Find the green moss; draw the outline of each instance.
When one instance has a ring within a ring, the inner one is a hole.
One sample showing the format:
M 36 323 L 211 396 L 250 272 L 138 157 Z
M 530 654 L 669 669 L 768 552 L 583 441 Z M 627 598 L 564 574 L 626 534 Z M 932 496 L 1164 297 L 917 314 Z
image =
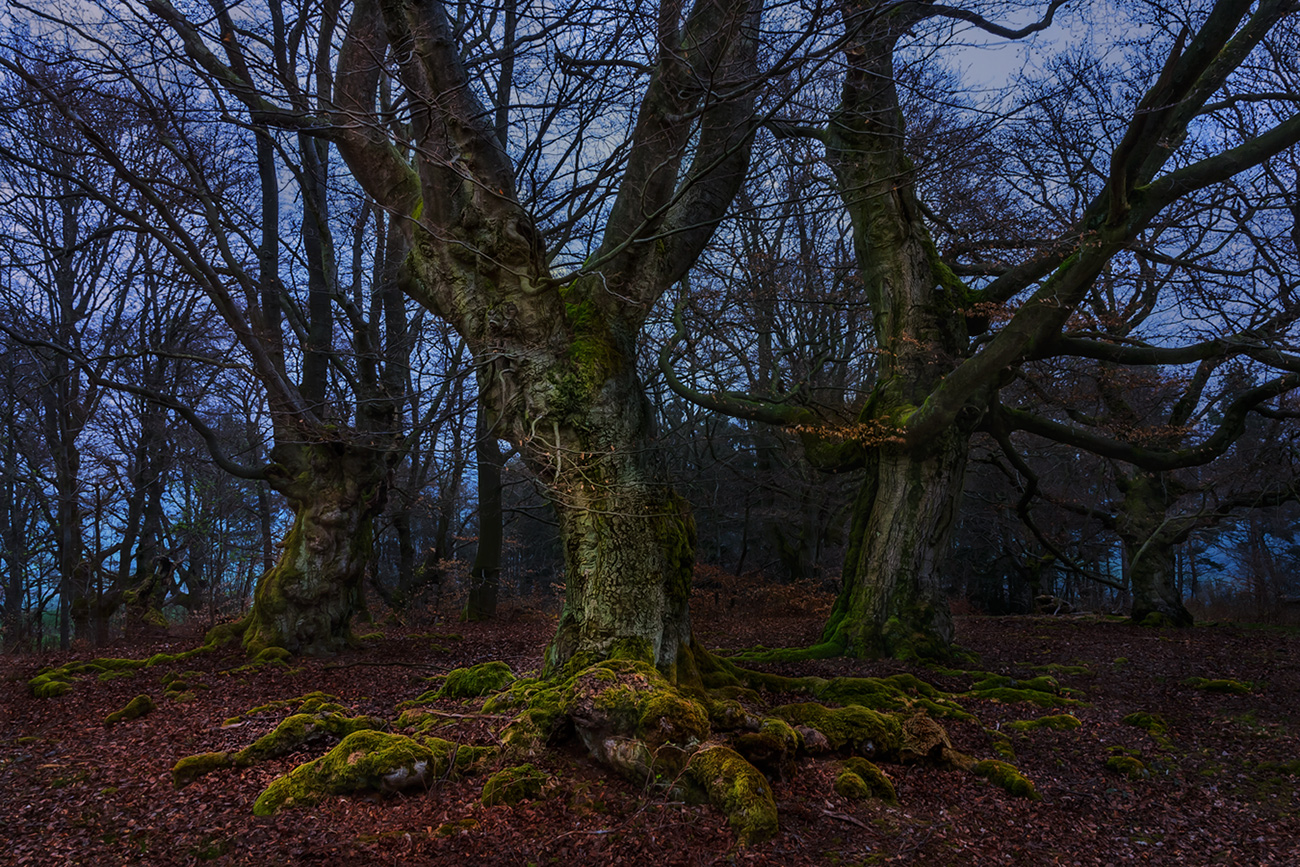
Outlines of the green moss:
M 257 653 L 253 660 L 253 663 L 262 665 L 276 662 L 286 662 L 292 658 L 292 654 L 285 648 L 276 646 L 267 646 Z
M 711 730 L 709 715 L 706 708 L 700 703 L 690 699 L 673 689 L 665 682 L 648 695 L 641 697 L 637 704 L 636 736 L 645 741 L 652 749 L 666 743 L 690 746 L 700 743 L 708 738 Z
M 1157 611 L 1152 611 L 1143 618 L 1139 625 L 1145 628 L 1170 628 L 1176 625 L 1169 617 Z
M 930 612 L 922 609 L 915 612 L 910 612 L 906 622 L 898 616 L 890 617 L 881 628 L 879 642 L 885 655 L 897 660 L 920 662 L 949 660 L 954 650 L 937 635 L 925 630 L 914 628 L 908 624 L 920 624 L 934 622 Z
M 1016 757 L 1015 751 L 1011 740 L 1007 735 L 1000 731 L 994 730 L 985 730 L 991 739 L 993 752 L 1002 759 L 1009 761 L 1014 761 Z
M 771 839 L 778 831 L 777 811 L 770 785 L 761 773 L 732 749 L 724 746 L 712 746 L 700 750 L 693 755 L 688 763 L 687 772 L 692 782 L 705 792 L 710 803 L 725 814 L 741 846 Z
M 349 735 L 325 756 L 296 768 L 287 775 L 276 780 L 258 797 L 253 809 L 255 816 L 271 815 L 284 808 L 315 804 L 326 796 L 368 790 L 386 792 L 427 785 L 475 766 L 490 749 L 465 747 L 438 738 L 426 738 L 419 742 L 407 737 L 365 729 Z
M 835 782 L 835 791 L 845 797 L 855 800 L 874 798 L 891 805 L 897 805 L 898 801 L 896 791 L 892 783 L 882 770 L 873 763 L 860 757 L 851 757 L 843 762 L 842 769 Z
M 548 778 L 546 774 L 529 763 L 515 767 L 506 768 L 493 775 L 485 782 L 481 797 L 482 804 L 487 807 L 502 805 L 512 806 L 524 800 L 534 800 L 539 797 Z
M 1002 687 L 982 688 L 978 685 L 965 695 L 971 698 L 1002 703 L 1031 703 L 1044 708 L 1050 708 L 1060 706 L 1076 706 L 1082 704 L 1079 700 L 1063 697 L 1050 692 L 1016 687 Z
M 347 708 L 340 704 L 338 696 L 318 691 L 314 691 L 295 698 L 270 702 L 251 708 L 236 716 L 223 720 L 223 727 L 230 727 L 259 714 L 276 711 L 289 710 L 296 713 L 346 713 Z
M 246 766 L 255 762 L 286 755 L 311 742 L 329 739 L 340 740 L 355 732 L 387 729 L 387 723 L 379 719 L 366 716 L 348 717 L 336 711 L 312 714 L 300 713 L 287 717 L 270 732 L 233 756 L 237 765 Z
M 465 819 L 455 820 L 444 823 L 438 826 L 434 832 L 434 837 L 448 837 L 460 834 L 465 833 L 479 826 L 479 822 L 474 819 L 467 818 Z
M 733 748 L 753 765 L 771 776 L 786 778 L 793 775 L 795 755 L 802 744 L 802 739 L 793 727 L 783 720 L 773 717 L 762 720 L 757 731 L 742 734 L 733 741 Z
M 1145 731 L 1157 744 L 1166 749 L 1172 747 L 1172 742 L 1169 736 L 1170 732 L 1168 724 L 1161 715 L 1145 712 L 1133 712 L 1122 718 L 1122 723 Z
M 137 672 L 133 670 L 126 670 L 124 671 L 109 671 L 103 672 L 98 675 L 98 680 L 105 682 L 121 678 L 131 678 L 135 676 Z
M 807 726 L 823 735 L 832 750 L 849 749 L 856 754 L 870 757 L 895 754 L 902 745 L 902 730 L 898 720 L 860 706 L 831 709 L 812 702 L 787 705 L 772 709 L 772 715 L 795 726 Z
M 1253 683 L 1227 679 L 1209 679 L 1197 677 L 1193 677 L 1183 681 L 1183 685 L 1199 690 L 1215 694 L 1244 695 L 1252 693 Z
M 733 699 L 710 700 L 707 706 L 711 728 L 720 731 L 739 729 L 746 725 L 751 716 L 740 702 Z
M 221 752 L 210 752 L 190 756 L 180 759 L 174 766 L 172 770 L 172 780 L 175 788 L 180 789 L 203 776 L 214 771 L 234 767 L 235 763 L 229 753 Z
M 1004 762 L 990 759 L 977 763 L 972 769 L 972 773 L 985 778 L 1014 796 L 1026 798 L 1032 800 L 1041 800 L 1041 796 L 1037 792 L 1033 783 L 1012 766 Z
M 901 710 L 911 708 L 918 698 L 936 699 L 941 697 L 941 693 L 932 686 L 909 674 L 901 674 L 885 678 L 858 678 L 840 677 L 828 681 L 824 687 L 815 690 L 812 694 L 821 701 L 845 705 L 854 704 L 877 710 Z
M 436 692 L 433 698 L 471 698 L 498 692 L 509 686 L 516 679 L 508 664 L 498 661 L 493 661 L 466 668 L 455 669 L 447 674 L 440 688 Z
M 119 658 L 99 658 L 83 664 L 82 669 L 87 672 L 100 671 L 123 671 L 140 669 L 146 667 L 148 661 L 142 660 Z
M 119 722 L 133 720 L 152 712 L 156 707 L 151 697 L 146 694 L 141 694 L 132 699 L 122 708 L 107 715 L 104 721 L 106 726 L 111 726 Z
M 437 714 L 418 708 L 414 708 L 403 711 L 393 725 L 394 728 L 408 731 L 414 734 L 425 734 L 435 728 L 446 727 L 452 725 L 453 721 Z
M 29 690 L 35 698 L 50 698 L 62 695 L 72 687 L 67 674 L 59 669 L 45 673 L 39 674 L 28 681 Z
M 1109 756 L 1105 761 L 1106 769 L 1122 775 L 1133 781 L 1144 779 L 1151 775 L 1145 763 L 1135 756 L 1123 754 Z
M 1024 732 L 1044 728 L 1056 731 L 1063 731 L 1078 728 L 1082 725 L 1079 719 L 1069 714 L 1046 716 L 1031 720 L 1021 720 L 1009 722 L 1004 728 L 1014 732 Z

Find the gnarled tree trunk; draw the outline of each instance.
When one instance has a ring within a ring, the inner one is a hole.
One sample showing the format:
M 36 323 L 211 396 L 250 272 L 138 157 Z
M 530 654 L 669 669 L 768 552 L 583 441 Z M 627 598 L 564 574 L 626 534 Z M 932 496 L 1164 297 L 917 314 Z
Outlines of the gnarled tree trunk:
M 868 460 L 867 476 L 855 506 L 841 589 L 822 640 L 842 647 L 851 654 L 865 656 L 924 657 L 943 656 L 952 640 L 952 621 L 937 571 L 949 546 L 954 517 L 962 490 L 969 435 L 954 431 L 925 451 L 887 445 L 879 446 Z
M 1153 615 L 1159 615 L 1165 625 L 1184 627 L 1193 625 L 1194 619 L 1183 604 L 1176 580 L 1175 546 L 1185 538 L 1190 528 L 1189 523 L 1167 515 L 1172 503 L 1162 473 L 1139 473 L 1121 482 L 1124 497 L 1116 528 L 1121 538 L 1129 568 L 1132 595 L 1131 618 L 1140 624 Z
M 345 438 L 336 432 L 317 431 L 318 441 L 285 442 L 282 434 L 272 454 L 277 470 L 270 484 L 287 497 L 295 519 L 283 542 L 283 549 L 276 565 L 259 580 L 244 634 L 244 645 L 254 652 L 269 646 L 282 647 L 294 653 L 326 654 L 338 651 L 349 642 L 351 617 L 361 608 L 361 585 L 371 552 L 374 518 L 383 507 L 394 450 L 386 449 L 380 436 L 367 437 L 380 444 Z
M 855 507 L 841 590 L 822 640 L 853 656 L 945 654 L 952 637 L 951 617 L 939 584 L 939 568 L 948 548 L 953 517 L 962 491 L 969 437 L 988 400 L 984 391 L 969 396 L 969 405 L 936 432 L 917 436 L 907 424 L 939 382 L 967 355 L 966 289 L 939 259 L 915 197 L 911 165 L 903 149 L 904 129 L 893 78 L 893 46 L 906 21 L 859 33 L 852 48 L 841 106 L 827 129 L 827 152 L 852 222 L 856 258 L 881 353 L 879 379 L 871 400 L 860 415 L 855 437 L 868 471 Z

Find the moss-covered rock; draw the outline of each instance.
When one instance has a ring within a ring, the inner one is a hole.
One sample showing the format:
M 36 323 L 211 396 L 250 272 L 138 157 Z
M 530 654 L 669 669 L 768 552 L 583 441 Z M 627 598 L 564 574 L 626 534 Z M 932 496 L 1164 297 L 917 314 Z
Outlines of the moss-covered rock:
M 846 749 L 868 758 L 879 756 L 896 756 L 902 745 L 902 726 L 896 718 L 857 705 L 832 709 L 816 703 L 807 702 L 780 706 L 771 711 L 772 715 L 796 727 L 805 726 L 818 732 L 824 737 L 830 750 L 835 751 Z
M 1044 708 L 1051 708 L 1061 706 L 1076 706 L 1082 703 L 1078 700 L 1039 690 L 1017 687 L 996 687 L 980 688 L 976 687 L 965 695 L 971 698 L 1002 703 L 1031 703 Z
M 279 662 L 286 663 L 292 658 L 292 654 L 286 648 L 275 646 L 267 646 L 258 652 L 252 661 L 254 664 L 263 665 L 275 663 Z
M 784 720 L 775 717 L 762 720 L 757 731 L 742 734 L 733 741 L 732 747 L 748 761 L 772 779 L 786 780 L 794 776 L 796 754 L 802 743 L 802 739 L 796 730 Z
M 1145 732 L 1160 746 L 1167 749 L 1173 747 L 1168 724 L 1161 715 L 1152 713 L 1139 711 L 1131 713 L 1122 718 L 1121 723 L 1140 729 Z
M 316 691 L 294 698 L 269 702 L 249 709 L 240 714 L 223 720 L 223 727 L 231 727 L 260 714 L 276 711 L 288 710 L 295 713 L 313 714 L 318 713 L 346 713 L 347 708 L 338 702 L 340 697 L 319 691 Z
M 555 718 L 545 719 L 554 713 L 569 722 L 594 758 L 629 779 L 639 783 L 661 775 L 676 776 L 683 767 L 691 749 L 708 738 L 711 731 L 707 706 L 678 690 L 651 664 L 631 658 L 605 661 L 581 670 L 549 694 L 539 693 L 529 707 L 534 721 L 540 712 L 544 724 L 556 725 Z M 503 740 L 512 744 L 519 735 L 518 718 L 503 734 Z
M 1081 721 L 1075 716 L 1067 714 L 1045 716 L 1030 720 L 1018 720 L 1007 723 L 1005 729 L 1014 732 L 1025 732 L 1040 729 L 1047 729 L 1055 731 L 1066 731 L 1081 727 Z
M 107 715 L 104 721 L 106 726 L 111 726 L 119 722 L 134 720 L 151 712 L 157 707 L 151 697 L 146 694 L 141 694 L 132 699 L 122 708 Z
M 834 784 L 835 791 L 842 796 L 852 800 L 877 799 L 891 805 L 898 804 L 896 791 L 892 783 L 882 770 L 873 763 L 860 757 L 851 757 L 844 762 Z
M 519 766 L 506 768 L 494 774 L 485 782 L 481 797 L 482 805 L 489 807 L 503 805 L 513 806 L 524 800 L 534 800 L 539 797 L 548 778 L 547 774 L 530 764 L 525 764 Z
M 1041 800 L 1041 796 L 1037 792 L 1033 783 L 1010 764 L 996 760 L 988 759 L 975 764 L 971 772 L 985 778 L 1017 797 L 1022 797 L 1032 800 Z
M 455 669 L 447 673 L 440 688 L 434 693 L 434 698 L 473 698 L 499 692 L 508 687 L 516 678 L 509 666 L 502 661 L 493 661 L 466 668 Z
M 62 695 L 68 691 L 71 687 L 70 677 L 64 672 L 59 670 L 40 673 L 28 681 L 29 690 L 35 698 L 50 698 Z
M 686 769 L 691 781 L 707 795 L 708 801 L 725 814 L 741 846 L 769 839 L 779 830 L 777 812 L 770 785 L 763 774 L 733 750 L 724 746 L 712 746 L 699 750 L 691 758 Z
M 180 789 L 211 772 L 234 767 L 235 763 L 229 753 L 223 752 L 210 752 L 183 757 L 172 768 L 172 780 L 175 788 Z
M 349 735 L 325 756 L 296 768 L 287 775 L 276 780 L 261 794 L 254 805 L 254 813 L 260 816 L 271 815 L 284 808 L 314 804 L 327 796 L 367 790 L 389 792 L 430 784 L 434 781 L 471 768 L 491 752 L 488 748 L 465 747 L 437 738 L 426 738 L 421 741 L 373 730 L 363 730 Z
M 330 739 L 340 740 L 357 731 L 385 730 L 389 727 L 385 721 L 367 716 L 348 717 L 336 711 L 312 714 L 301 713 L 288 716 L 270 732 L 234 755 L 234 762 L 242 767 L 260 761 L 289 754 L 308 744 Z
M 1125 753 L 1120 753 L 1107 758 L 1104 763 L 1107 770 L 1113 771 L 1134 781 L 1145 779 L 1150 776 L 1150 772 L 1145 763 L 1136 756 Z
M 876 710 L 894 710 L 905 711 L 921 709 L 931 716 L 944 718 L 967 719 L 972 718 L 960 705 L 933 686 L 908 673 L 902 673 L 882 678 L 859 678 L 841 677 L 825 682 L 824 686 L 809 691 L 819 701 L 847 705 L 854 704 Z
M 1209 679 L 1198 677 L 1193 677 L 1183 681 L 1183 685 L 1209 693 L 1231 695 L 1246 695 L 1252 692 L 1253 686 L 1250 682 L 1246 682 L 1228 679 Z

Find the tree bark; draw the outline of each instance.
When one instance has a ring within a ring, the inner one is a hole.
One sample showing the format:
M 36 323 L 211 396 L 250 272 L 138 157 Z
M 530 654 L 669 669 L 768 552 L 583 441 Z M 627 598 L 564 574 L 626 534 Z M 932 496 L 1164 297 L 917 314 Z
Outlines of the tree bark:
M 921 452 L 901 446 L 879 446 L 868 460 L 867 475 L 855 505 L 841 591 L 822 638 L 855 656 L 934 657 L 945 655 L 952 638 L 952 621 L 938 570 L 948 549 L 965 470 L 969 435 L 953 430 L 946 435 L 943 442 Z
M 878 383 L 850 439 L 868 470 L 854 509 L 842 587 L 822 640 L 853 656 L 945 655 L 952 638 L 951 616 L 940 585 L 939 570 L 948 548 L 955 511 L 962 492 L 970 434 L 989 402 L 987 388 L 968 394 L 966 407 L 937 429 L 920 436 L 908 429 L 908 421 L 944 377 L 968 354 L 965 287 L 939 259 L 915 197 L 912 167 L 903 149 L 905 132 L 893 76 L 893 47 L 907 20 L 888 14 L 877 26 L 859 32 L 846 52 L 850 62 L 840 108 L 832 118 L 826 136 L 828 156 L 853 225 L 854 248 L 865 295 L 873 311 L 876 341 L 881 351 Z
M 1117 525 L 1128 564 L 1132 597 L 1130 615 L 1133 621 L 1141 623 L 1152 615 L 1160 615 L 1168 625 L 1183 627 L 1191 626 L 1195 620 L 1183 604 L 1176 582 L 1176 545 L 1187 537 L 1186 522 L 1171 519 L 1167 514 L 1172 501 L 1162 474 L 1140 473 L 1122 482 L 1124 497 Z
M 259 580 L 244 634 L 244 644 L 252 653 L 273 645 L 297 653 L 321 655 L 337 652 L 349 643 L 351 618 L 361 607 L 362 580 L 371 554 L 374 518 L 383 507 L 394 450 L 325 430 L 316 432 L 317 441 L 285 443 L 282 435 L 272 454 L 277 469 L 270 484 L 287 498 L 295 516 L 277 564 Z M 364 439 L 380 440 L 378 434 Z

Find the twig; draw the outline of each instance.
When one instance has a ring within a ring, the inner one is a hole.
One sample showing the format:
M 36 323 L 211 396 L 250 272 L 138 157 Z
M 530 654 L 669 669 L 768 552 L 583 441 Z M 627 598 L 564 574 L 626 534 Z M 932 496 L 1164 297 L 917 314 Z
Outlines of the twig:
M 827 810 L 822 810 L 823 814 L 827 816 L 841 821 L 846 822 L 867 830 L 871 830 L 868 825 L 852 816 Z

